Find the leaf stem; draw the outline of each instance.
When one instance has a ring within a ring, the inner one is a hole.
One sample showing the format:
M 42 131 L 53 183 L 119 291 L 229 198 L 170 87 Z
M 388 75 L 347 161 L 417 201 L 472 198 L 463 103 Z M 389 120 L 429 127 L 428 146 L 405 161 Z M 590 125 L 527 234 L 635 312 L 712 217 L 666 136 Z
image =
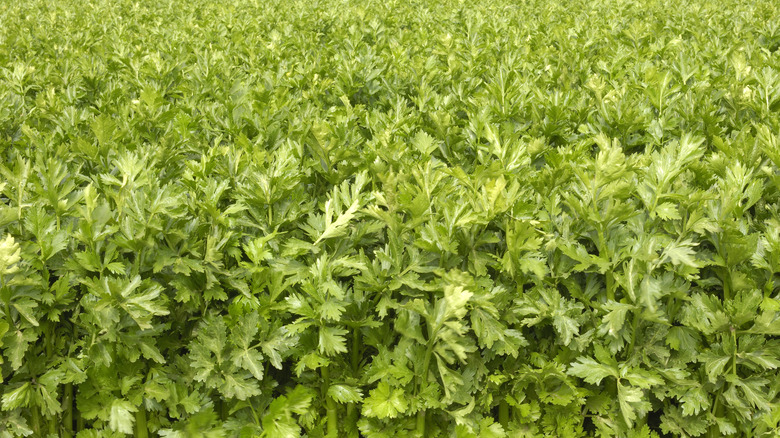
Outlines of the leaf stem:
M 636 340 L 636 336 L 639 324 L 640 316 L 640 309 L 636 308 L 633 313 L 632 330 L 631 339 L 628 352 L 629 357 L 633 355 Z
M 218 407 L 220 418 L 222 421 L 226 421 L 228 418 L 228 408 L 227 401 L 221 396 L 218 401 Z
M 326 438 L 338 438 L 338 419 L 335 401 L 326 394 L 330 386 L 330 381 L 329 370 L 327 366 L 323 366 L 321 369 L 321 374 L 323 382 L 322 394 L 325 400 L 326 408 L 326 425 L 327 429 Z
M 506 430 L 509 420 L 509 406 L 507 400 L 500 400 L 498 408 L 498 420 L 500 425 Z
M 148 431 L 146 410 L 142 402 L 142 404 L 137 411 L 135 416 L 136 418 L 136 431 L 135 438 L 148 438 Z
M 611 301 L 615 301 L 614 270 L 612 266 L 604 231 L 604 228 L 600 223 L 597 230 L 598 236 L 598 243 L 599 257 L 606 260 L 610 263 L 610 268 L 607 270 L 605 278 L 607 299 Z
M 737 377 L 737 345 L 736 332 L 736 328 L 732 326 L 730 329 L 733 344 L 732 357 L 732 372 L 733 376 Z
M 85 426 L 84 418 L 83 418 L 78 409 L 75 410 L 76 420 L 76 431 L 77 433 L 83 430 L 84 430 Z
M 731 275 L 728 269 L 723 268 L 720 270 L 721 274 L 721 278 L 723 289 L 723 301 L 725 302 L 730 300 L 731 298 L 732 282 Z
M 4 276 L 0 274 L 0 295 L 3 299 L 4 309 L 7 319 L 11 325 L 12 328 L 16 329 L 16 324 L 12 317 L 11 310 L 10 302 L 11 298 L 11 291 L 7 288 Z
M 717 394 L 713 402 L 711 412 L 711 416 L 717 418 L 720 412 L 722 406 L 720 402 L 721 396 L 724 390 L 725 386 L 725 382 L 724 382 Z M 716 438 L 721 436 L 718 428 L 717 424 L 712 424 L 708 432 L 708 436 L 711 438 Z
M 32 428 L 36 436 L 41 436 L 42 429 L 41 428 L 41 414 L 39 406 L 33 406 L 31 410 L 32 420 L 31 419 L 32 424 Z
M 64 438 L 70 438 L 73 434 L 73 387 L 72 383 L 67 383 L 64 387 L 62 405 L 63 413 L 62 417 L 63 425 L 62 429 Z
M 358 376 L 360 361 L 360 351 L 361 345 L 360 332 L 360 328 L 356 325 L 353 329 L 352 347 L 351 356 L 351 364 L 352 370 L 355 376 Z
M 434 340 L 438 330 L 434 330 L 429 339 L 426 346 L 426 350 L 424 358 L 423 365 L 420 376 L 420 383 L 418 387 L 418 394 L 422 393 L 427 388 L 428 368 L 429 368 L 434 344 Z M 426 416 L 426 409 L 420 409 L 417 414 L 416 436 L 420 438 L 425 438 Z
M 351 351 L 351 366 L 354 377 L 359 379 L 359 372 L 361 353 L 360 355 L 361 346 L 360 327 L 356 324 L 353 328 L 353 333 Z M 359 435 L 356 426 L 358 419 L 358 412 L 356 403 L 352 402 L 347 405 L 347 411 L 346 415 L 348 430 L 348 436 L 353 437 L 358 437 Z
M 415 436 L 418 438 L 425 438 L 426 418 L 426 409 L 422 409 L 417 412 L 416 431 Z

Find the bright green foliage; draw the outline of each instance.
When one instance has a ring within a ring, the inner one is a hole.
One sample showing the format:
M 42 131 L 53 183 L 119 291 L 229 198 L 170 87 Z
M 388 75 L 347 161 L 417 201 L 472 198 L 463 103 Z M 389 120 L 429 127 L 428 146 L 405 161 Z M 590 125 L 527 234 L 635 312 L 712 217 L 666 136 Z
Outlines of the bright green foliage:
M 0 4 L 0 437 L 370 437 L 776 437 L 780 432 L 780 2 L 767 0 L 476 1 L 238 0 L 18 0 Z

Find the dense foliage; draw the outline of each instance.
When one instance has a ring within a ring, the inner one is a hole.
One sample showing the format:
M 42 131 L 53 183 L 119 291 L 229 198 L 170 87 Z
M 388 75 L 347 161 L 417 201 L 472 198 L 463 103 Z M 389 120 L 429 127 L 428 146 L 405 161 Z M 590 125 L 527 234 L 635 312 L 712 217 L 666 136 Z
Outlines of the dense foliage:
M 768 0 L 466 1 L 264 0 L 23 0 L 0 2 L 0 436 L 125 437 L 383 437 L 778 436 L 780 412 L 780 3 Z

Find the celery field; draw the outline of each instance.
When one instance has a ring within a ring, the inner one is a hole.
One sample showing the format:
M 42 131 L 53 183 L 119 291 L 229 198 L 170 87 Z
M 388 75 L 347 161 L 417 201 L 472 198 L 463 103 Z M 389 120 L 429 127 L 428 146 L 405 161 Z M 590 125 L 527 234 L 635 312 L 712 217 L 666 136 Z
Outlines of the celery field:
M 256 438 L 780 437 L 780 5 L 777 1 L 699 0 L 8 0 L 0 6 L 0 437 L 110 438 Z

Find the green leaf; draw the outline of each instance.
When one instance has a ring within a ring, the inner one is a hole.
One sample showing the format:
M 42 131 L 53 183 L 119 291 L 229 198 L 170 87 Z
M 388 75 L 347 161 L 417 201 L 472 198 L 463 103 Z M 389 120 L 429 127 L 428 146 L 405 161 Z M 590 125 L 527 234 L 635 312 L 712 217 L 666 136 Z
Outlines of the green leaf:
M 521 270 L 524 274 L 533 273 L 537 278 L 541 279 L 545 278 L 549 271 L 547 265 L 546 260 L 538 256 L 534 256 L 528 255 L 520 259 L 519 266 Z
M 424 131 L 420 130 L 414 137 L 412 141 L 412 145 L 424 156 L 428 156 L 436 150 L 438 146 L 433 138 Z
M 22 407 L 28 407 L 33 392 L 30 383 L 27 382 L 14 389 L 7 387 L 2 396 L 3 410 L 8 411 Z
M 37 320 L 34 315 L 35 314 L 34 310 L 38 304 L 31 300 L 27 299 L 21 299 L 13 302 L 13 306 L 28 322 L 34 326 L 39 326 L 39 322 Z
M 632 305 L 610 301 L 603 306 L 604 310 L 609 310 L 602 318 L 602 324 L 599 330 L 599 334 L 606 334 L 617 339 L 621 330 L 626 321 L 626 317 L 629 311 L 633 309 Z
M 239 322 L 231 331 L 231 343 L 236 346 L 232 354 L 234 364 L 250 372 L 258 380 L 262 380 L 264 372 L 264 366 L 262 362 L 263 357 L 262 353 L 253 347 L 254 338 L 258 331 L 259 319 L 258 314 L 253 312 L 240 318 Z
M 383 418 L 395 418 L 406 411 L 408 406 L 404 392 L 400 389 L 391 389 L 389 385 L 384 382 L 380 382 L 376 388 L 371 390 L 368 397 L 363 401 L 363 414 L 370 417 Z
M 111 404 L 109 422 L 109 427 L 114 431 L 126 434 L 132 434 L 135 418 L 133 414 L 137 411 L 137 408 L 128 401 L 120 399 L 115 399 Z
M 443 315 L 444 319 L 455 318 L 459 319 L 464 317 L 466 315 L 467 311 L 466 305 L 473 294 L 460 286 L 447 285 L 444 289 L 444 293 L 445 311 Z
M 319 351 L 324 354 L 330 356 L 340 353 L 345 353 L 347 352 L 345 335 L 348 333 L 347 330 L 333 327 L 321 327 L 319 331 Z
M 6 334 L 4 342 L 6 346 L 7 357 L 9 358 L 12 369 L 17 370 L 22 366 L 24 356 L 28 349 L 30 343 L 35 341 L 37 338 L 37 334 L 31 330 L 15 330 Z
M 690 241 L 686 241 L 678 243 L 672 243 L 665 248 L 663 254 L 675 265 L 679 265 L 681 264 L 695 268 L 701 267 L 701 263 L 697 262 L 695 257 L 695 253 L 692 248 L 695 244 Z
M 661 429 L 664 433 L 679 436 L 691 436 L 693 437 L 700 436 L 706 432 L 709 424 L 707 418 L 703 416 L 689 416 L 682 413 L 680 408 L 671 405 L 664 413 L 661 418 Z M 722 435 L 728 435 L 734 432 L 727 433 L 721 428 Z
M 355 218 L 358 211 L 363 205 L 365 198 L 360 192 L 367 182 L 367 174 L 361 173 L 356 176 L 355 181 L 351 186 L 346 180 L 336 189 L 334 189 L 331 198 L 325 202 L 323 214 L 322 231 L 313 243 L 315 246 L 324 240 L 344 235 L 347 232 L 350 222 Z M 310 231 L 316 236 L 316 229 L 321 228 L 319 224 Z M 343 206 L 349 204 L 347 209 L 343 211 Z
M 258 380 L 262 380 L 264 372 L 264 367 L 262 362 L 263 356 L 259 351 L 252 349 L 242 349 L 236 351 L 233 356 L 235 365 L 248 371 Z
M 688 326 L 699 331 L 704 334 L 711 334 L 722 330 L 729 326 L 729 321 L 728 317 L 723 310 L 722 306 L 717 298 L 713 296 L 704 294 L 697 293 L 692 295 L 690 301 L 685 307 L 682 315 L 684 323 Z
M 285 327 L 280 327 L 268 336 L 261 344 L 261 348 L 263 352 L 268 358 L 272 365 L 276 368 L 280 370 L 282 369 L 282 355 L 291 349 L 296 345 L 297 337 L 290 335 Z
M 235 398 L 239 400 L 245 400 L 251 397 L 256 396 L 261 394 L 261 392 L 258 381 L 254 379 L 249 375 L 236 374 L 230 373 L 232 374 L 223 374 L 223 382 L 219 389 L 227 398 Z
M 566 300 L 556 289 L 544 287 L 534 288 L 533 293 L 526 294 L 521 301 L 522 305 L 515 310 L 523 317 L 523 324 L 532 326 L 551 318 L 553 327 L 560 337 L 560 342 L 564 345 L 569 345 L 579 332 L 579 323 L 577 319 L 581 314 L 583 307 L 582 303 Z
M 742 399 L 746 401 L 756 410 L 768 412 L 771 408 L 770 403 L 772 402 L 771 397 L 767 395 L 766 387 L 769 382 L 765 379 L 755 377 L 751 378 L 737 380 L 734 385 L 739 388 L 743 396 Z
M 682 219 L 677 208 L 674 204 L 666 202 L 660 204 L 656 207 L 655 212 L 661 219 L 668 220 L 677 220 Z
M 6 238 L 0 241 L 0 276 L 16 273 L 19 269 L 18 263 L 21 261 L 21 250 L 18 243 L 16 243 L 14 238 L 10 234 L 5 236 Z
M 710 401 L 707 393 L 702 386 L 698 385 L 690 389 L 680 398 L 683 415 L 688 416 L 698 415 L 700 412 L 705 411 L 710 407 Z
M 642 389 L 626 386 L 618 383 L 618 400 L 623 418 L 630 429 L 633 425 L 633 421 L 637 418 L 637 405 L 642 405 L 642 411 L 646 411 L 650 406 L 649 402 L 644 400 L 644 395 Z
M 33 435 L 34 431 L 30 428 L 26 419 L 22 416 L 20 411 L 15 411 L 4 415 L 0 415 L 0 424 L 5 430 L 0 429 L 0 438 L 6 438 L 25 437 Z
M 357 388 L 343 384 L 334 384 L 329 387 L 327 392 L 328 396 L 341 403 L 359 403 L 362 399 L 362 392 Z
M 479 432 L 478 436 L 481 438 L 503 438 L 507 436 L 507 434 L 501 424 L 495 422 L 492 418 L 487 417 L 479 420 Z
M 666 343 L 672 350 L 681 351 L 691 354 L 696 354 L 699 343 L 699 338 L 697 333 L 689 328 L 681 326 L 674 326 L 669 329 L 667 336 Z
M 507 328 L 490 312 L 480 309 L 474 309 L 471 313 L 471 319 L 472 327 L 479 340 L 482 347 L 490 349 L 498 341 L 504 341 Z M 423 342 L 421 333 L 418 339 Z
M 318 238 L 314 241 L 314 245 L 319 244 L 322 240 L 342 236 L 346 231 L 350 221 L 354 218 L 360 206 L 359 200 L 355 199 L 346 211 L 340 214 L 333 220 L 333 216 L 337 214 L 334 212 L 333 201 L 331 200 L 326 201 L 324 213 L 326 219 L 325 224 L 325 228 Z
M 90 292 L 98 296 L 101 300 L 94 306 L 93 310 L 98 311 L 106 310 L 111 313 L 117 307 L 122 309 L 133 319 L 140 329 L 149 329 L 153 327 L 151 322 L 155 316 L 163 316 L 169 314 L 161 297 L 163 289 L 160 285 L 150 281 L 142 281 L 141 275 L 137 275 L 131 279 L 104 276 L 101 281 L 97 279 L 87 279 L 84 283 L 90 286 Z
M 603 379 L 610 376 L 614 377 L 618 376 L 617 370 L 609 366 L 601 364 L 593 359 L 586 357 L 581 357 L 569 367 L 567 374 L 581 378 L 588 383 L 599 385 Z
M 714 382 L 721 376 L 725 367 L 731 360 L 731 356 L 726 354 L 721 351 L 715 351 L 709 350 L 700 354 L 698 360 L 699 362 L 704 364 L 705 371 L 711 381 Z

